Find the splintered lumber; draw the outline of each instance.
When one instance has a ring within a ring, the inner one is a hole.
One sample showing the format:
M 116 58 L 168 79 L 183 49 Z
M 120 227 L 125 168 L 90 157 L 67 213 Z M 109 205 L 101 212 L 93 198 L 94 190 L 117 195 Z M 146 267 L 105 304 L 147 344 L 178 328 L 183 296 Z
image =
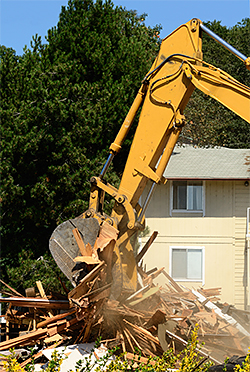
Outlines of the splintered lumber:
M 145 285 L 149 283 L 152 283 L 153 279 L 154 279 L 164 271 L 164 267 L 161 267 L 163 268 L 157 270 L 149 275 L 148 274 L 148 278 L 144 279 L 143 282 Z
M 123 331 L 123 332 L 129 344 L 132 351 L 135 352 L 135 349 L 134 348 L 129 334 L 126 330 L 125 328 Z
M 110 289 L 112 284 L 107 272 L 111 275 L 113 249 L 115 244 L 116 230 L 111 226 L 107 224 L 104 228 L 99 240 L 98 254 L 101 261 L 81 280 L 78 286 L 68 293 L 69 300 L 51 300 L 47 298 L 28 297 L 23 296 L 3 298 L 0 301 L 11 303 L 4 318 L 9 322 L 6 328 L 6 338 L 16 336 L 11 330 L 16 326 L 20 327 L 20 336 L 0 343 L 0 351 L 14 347 L 50 344 L 58 340 L 62 346 L 66 342 L 72 344 L 86 342 L 93 342 L 100 336 L 106 343 L 109 348 L 120 344 L 123 351 L 133 352 L 138 348 L 143 356 L 159 356 L 170 347 L 181 350 L 187 343 L 195 324 L 199 325 L 198 339 L 206 341 L 206 348 L 199 353 L 207 358 L 206 349 L 214 361 L 219 362 L 235 354 L 241 355 L 247 351 L 248 344 L 247 340 L 248 330 L 243 328 L 233 317 L 226 314 L 228 307 L 221 309 L 213 303 L 215 295 L 218 295 L 219 288 L 192 290 L 179 286 L 168 274 L 163 268 L 154 270 L 149 273 L 145 273 L 141 266 L 138 270 L 144 281 L 149 284 L 132 294 L 123 302 L 110 299 Z M 151 280 L 162 272 L 170 284 L 163 288 L 155 286 Z M 36 308 L 37 331 L 30 331 L 34 317 L 33 307 Z M 37 282 L 41 297 L 46 296 L 41 282 Z M 28 308 L 27 310 L 13 308 L 11 304 Z M 55 315 L 51 316 L 48 312 L 53 308 Z M 245 312 L 244 317 L 248 316 L 250 312 Z M 67 311 L 60 314 L 63 309 Z M 90 249 L 95 253 L 91 246 Z
M 175 290 L 178 292 L 184 292 L 183 290 L 175 281 L 164 269 L 162 272 L 165 276 L 170 282 Z
M 104 222 L 101 227 L 99 235 L 96 240 L 95 247 L 97 249 L 99 248 L 101 251 L 102 252 L 105 247 L 113 240 L 116 241 L 118 237 L 119 231 L 115 228 L 105 221 Z
M 68 321 L 65 319 L 58 320 L 53 323 L 49 324 L 46 328 L 41 328 L 12 339 L 4 341 L 0 344 L 0 351 L 18 346 L 18 347 L 23 346 L 27 346 L 39 340 L 41 340 L 47 337 L 48 336 L 53 336 L 61 332 L 66 331 L 76 324 L 79 323 L 77 319 L 75 318 L 72 319 Z
M 142 327 L 136 325 L 132 323 L 131 323 L 125 319 L 123 319 L 123 322 L 127 324 L 130 327 L 138 334 L 142 335 L 147 339 L 151 341 L 160 348 L 161 348 L 161 346 L 159 342 L 158 338 L 154 337 L 151 333 Z
M 57 300 L 47 299 L 35 298 L 27 297 L 29 298 L 23 297 L 9 297 L 7 298 L 0 298 L 0 302 L 6 303 L 10 303 L 16 306 L 25 307 L 33 307 L 51 309 L 69 309 L 70 307 L 70 302 L 67 300 Z
M 183 339 L 180 337 L 171 332 L 166 329 L 165 328 L 165 332 L 172 338 L 180 342 L 183 346 L 187 346 L 188 342 Z M 217 360 L 212 357 L 203 351 L 198 348 L 195 349 L 201 356 L 209 358 L 212 361 L 217 364 L 220 364 L 220 361 Z
M 87 256 L 78 256 L 74 258 L 74 262 L 83 262 L 87 264 L 87 265 L 91 265 L 100 263 L 100 260 L 96 260 L 98 259 L 91 257 L 93 256 L 89 256 L 85 255 Z
M 221 289 L 220 287 L 214 288 L 205 289 L 201 287 L 201 288 L 198 289 L 198 292 L 202 294 L 206 297 L 212 297 L 221 295 Z
M 72 230 L 72 231 L 76 241 L 79 249 L 82 256 L 78 256 L 74 258 L 74 262 L 84 262 L 87 264 L 96 264 L 100 263 L 100 261 L 97 254 L 96 249 L 92 249 L 91 245 L 88 243 L 85 245 L 84 241 L 83 241 L 80 233 L 78 229 L 76 228 Z
M 22 295 L 10 286 L 4 282 L 4 281 L 0 279 L 0 282 L 14 293 L 18 296 L 23 297 Z
M 84 241 L 83 241 L 79 231 L 77 228 L 74 228 L 72 231 L 82 256 L 91 256 L 92 252 L 90 247 L 90 250 L 85 246 Z
M 157 230 L 156 232 L 155 230 L 152 235 L 151 235 L 149 239 L 146 243 L 142 249 L 137 255 L 135 258 L 137 265 L 139 262 L 143 257 L 152 244 L 156 238 L 158 234 Z
M 21 363 L 20 362 L 20 367 L 23 368 L 27 365 L 27 364 L 32 362 L 33 359 L 34 361 L 42 356 L 44 351 L 50 349 L 52 349 L 59 346 L 65 341 L 63 340 L 59 340 L 61 341 L 58 341 L 54 343 L 45 349 L 40 351 L 32 356 Z
M 155 294 L 160 290 L 160 287 L 153 287 L 151 288 L 142 294 L 142 297 L 129 303 L 130 306 L 133 306 L 145 300 Z
M 73 308 L 68 312 L 56 315 L 51 318 L 48 319 L 37 324 L 37 329 L 45 327 L 49 324 L 62 319 L 68 317 L 66 316 L 72 315 L 76 312 L 76 308 Z
M 166 313 L 158 309 L 152 316 L 145 325 L 144 327 L 147 328 L 149 328 L 153 326 L 158 326 L 160 324 L 165 322 L 166 320 Z
M 215 313 L 221 317 L 223 319 L 224 319 L 230 324 L 234 326 L 244 335 L 248 337 L 250 337 L 250 333 L 243 327 L 233 318 L 230 316 L 226 314 L 223 314 L 220 308 L 210 301 L 207 301 L 207 298 L 205 297 L 197 291 L 193 290 L 192 291 L 192 292 L 197 298 L 200 303 L 205 303 L 205 306 L 209 308 L 211 310 L 213 309 Z
M 40 294 L 42 298 L 48 299 L 47 298 L 47 296 L 46 295 L 41 281 L 39 280 L 40 281 L 36 281 L 36 284 L 38 288 Z M 52 317 L 53 317 L 53 314 L 50 312 L 48 312 L 49 316 Z
M 143 287 L 139 289 L 139 290 L 135 292 L 130 296 L 126 299 L 126 302 L 132 301 L 131 300 L 139 295 L 147 289 L 149 288 L 149 285 L 147 285 Z
M 82 279 L 78 286 L 76 286 L 73 290 L 69 292 L 68 297 L 71 299 L 77 299 L 81 297 L 85 294 L 86 294 L 89 288 L 88 287 L 87 283 L 93 280 L 98 274 L 103 267 L 104 267 L 105 263 L 103 260 L 100 264 L 99 264 L 89 273 Z
M 27 345 L 35 340 L 45 338 L 47 334 L 47 330 L 45 329 L 40 329 L 38 330 L 29 332 L 29 333 L 12 339 L 4 341 L 0 343 L 0 351 L 12 348 L 14 348 L 17 346 L 21 346 Z

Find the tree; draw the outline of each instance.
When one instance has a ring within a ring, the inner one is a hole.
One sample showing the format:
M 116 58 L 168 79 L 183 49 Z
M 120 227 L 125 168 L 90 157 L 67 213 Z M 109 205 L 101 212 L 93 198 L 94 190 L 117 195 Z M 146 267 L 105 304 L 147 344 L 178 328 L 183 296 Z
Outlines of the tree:
M 191 98 L 185 112 L 187 120 L 187 124 L 180 140 L 184 142 L 188 141 L 199 146 L 224 146 L 234 148 L 250 148 L 250 128 L 249 124 L 232 112 L 211 98 L 196 89 Z M 222 46 L 205 34 L 203 34 L 203 60 L 217 67 L 222 69 L 244 84 L 250 86 L 250 74 L 243 62 Z M 222 26 L 220 22 L 216 21 L 204 23 L 206 26 L 246 56 L 250 55 L 250 19 L 248 18 L 238 23 L 235 27 L 229 28 Z
M 57 26 L 48 31 L 47 45 L 42 45 L 40 36 L 33 37 L 30 49 L 26 48 L 22 56 L 16 56 L 13 50 L 1 47 L 1 80 L 2 102 L 0 112 L 2 120 L 2 201 L 2 267 L 7 269 L 5 273 L 6 280 L 11 281 L 7 276 L 11 266 L 16 266 L 18 253 L 24 250 L 33 253 L 34 260 L 47 251 L 49 238 L 56 225 L 64 220 L 78 215 L 88 208 L 89 180 L 92 175 L 97 175 L 108 155 L 108 148 L 115 136 L 136 94 L 142 78 L 148 70 L 158 50 L 159 43 L 157 35 L 160 27 L 150 28 L 145 26 L 144 20 L 145 16 L 138 16 L 135 11 L 128 11 L 120 7 L 114 7 L 112 1 L 70 0 L 67 7 L 63 6 Z M 123 160 L 119 160 L 109 174 L 109 181 L 115 183 L 118 179 L 117 174 L 122 171 Z M 121 159 L 125 157 L 129 142 L 129 138 L 125 144 Z
M 34 36 L 30 48 L 26 48 L 22 56 L 16 56 L 15 51 L 2 46 L 0 50 L 1 96 L 0 116 L 2 121 L 1 180 L 2 224 L 1 228 L 2 240 L 1 265 L 4 279 L 11 283 L 8 273 L 13 277 L 14 273 L 11 267 L 24 264 L 19 254 L 26 250 L 28 259 L 34 261 L 48 251 L 49 238 L 56 225 L 85 211 L 88 206 L 90 176 L 98 174 L 107 158 L 109 145 L 113 141 L 145 75 L 148 71 L 159 49 L 159 26 L 146 27 L 144 21 L 145 15 L 139 16 L 136 12 L 117 7 L 109 0 L 69 0 L 68 6 L 62 8 L 58 24 L 48 31 L 47 44 L 42 44 L 40 36 Z M 188 123 L 184 130 L 184 139 L 191 138 L 192 142 L 201 145 L 223 145 L 239 147 L 250 146 L 249 125 L 208 98 L 195 91 L 186 112 Z M 203 50 L 206 61 L 224 69 L 246 84 L 248 74 L 242 62 L 204 35 Z M 249 43 L 249 18 L 229 29 L 215 21 L 206 25 L 245 54 Z M 123 169 L 133 133 L 133 129 L 123 145 L 123 150 L 115 160 L 106 180 L 116 185 Z M 23 280 L 22 286 L 29 283 Z

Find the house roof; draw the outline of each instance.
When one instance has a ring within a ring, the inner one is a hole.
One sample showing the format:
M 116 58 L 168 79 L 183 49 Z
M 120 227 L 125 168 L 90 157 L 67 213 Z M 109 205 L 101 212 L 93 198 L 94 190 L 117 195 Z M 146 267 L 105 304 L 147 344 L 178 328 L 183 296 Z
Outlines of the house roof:
M 181 146 L 176 146 L 163 176 L 169 179 L 245 179 L 243 180 L 250 179 L 250 149 L 231 149 L 222 147 L 210 148 L 202 148 L 194 147 L 191 145 L 185 145 Z

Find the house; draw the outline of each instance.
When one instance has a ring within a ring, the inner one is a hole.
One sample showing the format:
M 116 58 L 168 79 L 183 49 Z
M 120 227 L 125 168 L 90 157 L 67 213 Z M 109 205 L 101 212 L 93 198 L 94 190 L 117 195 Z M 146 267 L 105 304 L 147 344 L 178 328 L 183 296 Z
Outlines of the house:
M 250 309 L 250 280 L 249 276 L 250 258 L 249 225 L 250 203 L 250 149 L 206 148 L 196 148 L 190 145 L 186 145 L 182 147 L 176 147 L 164 175 L 168 180 L 167 184 L 157 186 L 146 213 L 146 224 L 151 232 L 158 231 L 158 237 L 146 254 L 143 261 L 146 266 L 147 270 L 157 267 L 163 267 L 178 283 L 190 288 L 204 286 L 208 288 L 222 287 L 221 301 L 232 304 L 241 309 Z M 162 275 L 154 280 L 161 285 L 165 285 L 167 279 Z M 143 238 L 143 243 L 148 238 Z

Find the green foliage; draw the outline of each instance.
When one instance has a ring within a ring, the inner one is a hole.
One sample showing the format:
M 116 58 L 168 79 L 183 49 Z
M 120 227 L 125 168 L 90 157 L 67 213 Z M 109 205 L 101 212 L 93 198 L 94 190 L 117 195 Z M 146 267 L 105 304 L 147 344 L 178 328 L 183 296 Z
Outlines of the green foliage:
M 109 145 L 114 139 L 131 105 L 143 78 L 148 71 L 159 49 L 158 26 L 152 28 L 144 26 L 145 15 L 140 16 L 134 11 L 114 6 L 110 0 L 69 0 L 67 7 L 62 7 L 58 24 L 48 31 L 47 44 L 42 44 L 41 39 L 38 35 L 33 36 L 30 48 L 25 48 L 22 56 L 17 56 L 12 48 L 0 47 L 1 119 L 1 220 L 1 265 L 3 279 L 9 282 L 20 273 L 11 269 L 21 262 L 17 256 L 22 252 L 32 253 L 34 260 L 48 251 L 49 237 L 57 225 L 63 221 L 80 214 L 88 208 L 89 180 L 92 175 L 98 175 L 107 157 Z M 250 127 L 242 120 L 210 99 L 195 91 L 186 112 L 188 123 L 184 129 L 183 138 L 202 146 L 213 145 L 236 147 L 250 147 Z M 204 34 L 203 50 L 206 61 L 224 69 L 245 84 L 249 83 L 249 73 L 241 62 Z M 229 29 L 215 21 L 206 25 L 246 55 L 249 47 L 250 23 L 248 18 Z M 108 174 L 107 181 L 118 185 L 136 123 L 118 156 L 115 160 Z M 111 211 L 107 198 L 105 212 Z
M 248 123 L 226 108 L 208 96 L 207 96 L 196 89 L 191 98 L 187 106 L 185 113 L 187 120 L 187 124 L 183 131 L 181 141 L 188 141 L 199 146 L 224 146 L 234 148 L 250 148 L 250 127 Z M 250 86 L 250 74 L 243 62 L 203 32 L 203 57 L 204 61 L 224 70 L 245 85 Z M 230 29 L 223 25 L 217 21 L 203 23 L 210 29 L 238 50 L 244 55 L 250 56 L 250 18 L 246 18 Z
M 7 361 L 3 362 L 3 370 L 7 372 L 26 372 L 24 371 L 32 372 L 35 370 L 34 361 L 30 364 L 29 364 L 24 368 L 21 367 L 17 360 L 14 349 L 10 349 L 10 353 L 7 357 Z M 55 349 L 52 354 L 51 358 L 48 363 L 48 364 L 44 370 L 44 372 L 59 372 L 62 363 L 65 358 L 61 353 L 59 353 L 57 349 Z
M 149 356 L 145 362 L 141 360 L 141 356 L 140 353 L 134 355 L 133 361 L 126 360 L 126 354 L 122 354 L 114 358 L 115 353 L 117 352 L 117 348 L 108 351 L 104 356 L 99 359 L 93 358 L 94 351 L 87 357 L 77 362 L 74 370 L 78 372 L 94 372 L 92 371 L 100 372 L 105 370 L 106 372 L 119 371 L 141 372 L 145 371 L 150 372 L 160 372 L 175 368 L 180 372 L 189 372 L 193 371 L 202 372 L 206 372 L 212 364 L 211 362 L 204 362 L 204 358 L 198 356 L 199 347 L 197 336 L 198 328 L 196 327 L 185 349 L 176 356 L 171 348 L 161 356 L 163 357 L 153 357 Z M 59 371 L 64 357 L 55 349 L 49 362 L 45 372 L 50 372 Z M 6 363 L 6 372 L 16 372 L 12 367 L 11 369 L 12 363 L 8 365 Z M 248 356 L 246 359 L 246 365 L 249 365 Z M 26 366 L 26 370 L 30 370 L 29 366 Z M 10 360 L 15 356 L 12 355 L 9 359 Z M 17 369 L 19 364 L 15 362 Z M 24 372 L 24 370 L 17 370 L 16 371 Z
M 60 270 L 51 256 L 47 253 L 37 259 L 35 259 L 31 251 L 26 251 L 22 250 L 18 255 L 15 266 L 7 266 L 6 271 L 9 278 L 8 284 L 20 292 L 24 292 L 26 288 L 36 287 L 36 281 L 41 280 L 46 293 L 53 292 L 62 292 L 62 286 L 60 280 L 65 282 L 65 277 Z M 70 290 L 71 286 L 69 281 L 67 281 L 67 285 Z
M 31 251 L 36 259 L 47 251 L 49 238 L 56 225 L 67 219 L 77 216 L 87 209 L 88 205 L 90 177 L 99 173 L 107 157 L 109 145 L 113 140 L 136 94 L 142 78 L 148 70 L 158 50 L 157 27 L 152 29 L 145 26 L 142 16 L 138 16 L 135 11 L 128 11 L 120 7 L 114 7 L 111 1 L 70 0 L 67 7 L 63 6 L 57 26 L 48 31 L 47 45 L 42 45 L 40 36 L 34 35 L 30 49 L 26 48 L 22 56 L 16 56 L 14 51 L 3 46 L 0 50 L 1 62 L 1 102 L 0 113 L 2 121 L 1 180 L 2 224 L 1 228 L 2 242 L 2 266 L 5 279 L 9 281 L 6 268 L 16 266 L 18 253 L 22 251 Z M 110 170 L 107 181 L 117 185 L 124 162 L 131 138 L 128 138 L 120 158 Z
M 174 369 L 180 372 L 190 372 L 194 371 L 201 372 L 207 372 L 213 363 L 199 356 L 199 350 L 202 348 L 198 341 L 198 326 L 196 326 L 191 335 L 186 347 L 181 352 L 176 355 L 171 348 L 164 353 L 161 357 L 148 357 L 146 361 L 142 361 L 140 353 L 134 354 L 132 361 L 126 360 L 126 354 L 121 354 L 118 356 L 114 357 L 118 350 L 117 347 L 107 352 L 104 356 L 99 359 L 94 358 L 94 351 L 87 357 L 77 362 L 73 371 L 80 372 L 100 372 L 105 370 L 107 372 L 118 371 L 143 372 L 159 372 Z M 13 349 L 12 348 L 6 362 L 4 362 L 4 370 L 7 372 L 30 372 L 34 371 L 34 361 L 26 366 L 25 368 L 21 368 L 17 360 Z M 54 372 L 59 371 L 65 356 L 56 349 L 52 352 L 52 357 L 44 371 L 47 372 Z M 239 372 L 250 372 L 250 349 L 244 361 L 241 366 L 236 365 L 234 371 Z M 225 372 L 226 370 L 226 366 L 227 358 L 225 364 Z
M 15 354 L 14 349 L 10 349 L 10 353 L 7 357 L 7 360 L 3 362 L 3 370 L 9 372 L 25 372 L 25 369 L 21 368 L 20 364 L 18 362 Z M 3 357 L 5 356 L 3 355 L 2 355 Z
M 62 354 L 58 352 L 59 351 L 55 349 L 52 354 L 51 358 L 48 363 L 48 364 L 45 369 L 45 372 L 55 372 L 60 371 L 60 368 L 62 363 L 65 358 Z
M 234 370 L 236 371 L 234 372 L 250 372 L 250 347 L 248 350 L 248 353 L 246 357 L 244 363 L 243 361 L 242 366 L 238 365 L 236 365 Z

